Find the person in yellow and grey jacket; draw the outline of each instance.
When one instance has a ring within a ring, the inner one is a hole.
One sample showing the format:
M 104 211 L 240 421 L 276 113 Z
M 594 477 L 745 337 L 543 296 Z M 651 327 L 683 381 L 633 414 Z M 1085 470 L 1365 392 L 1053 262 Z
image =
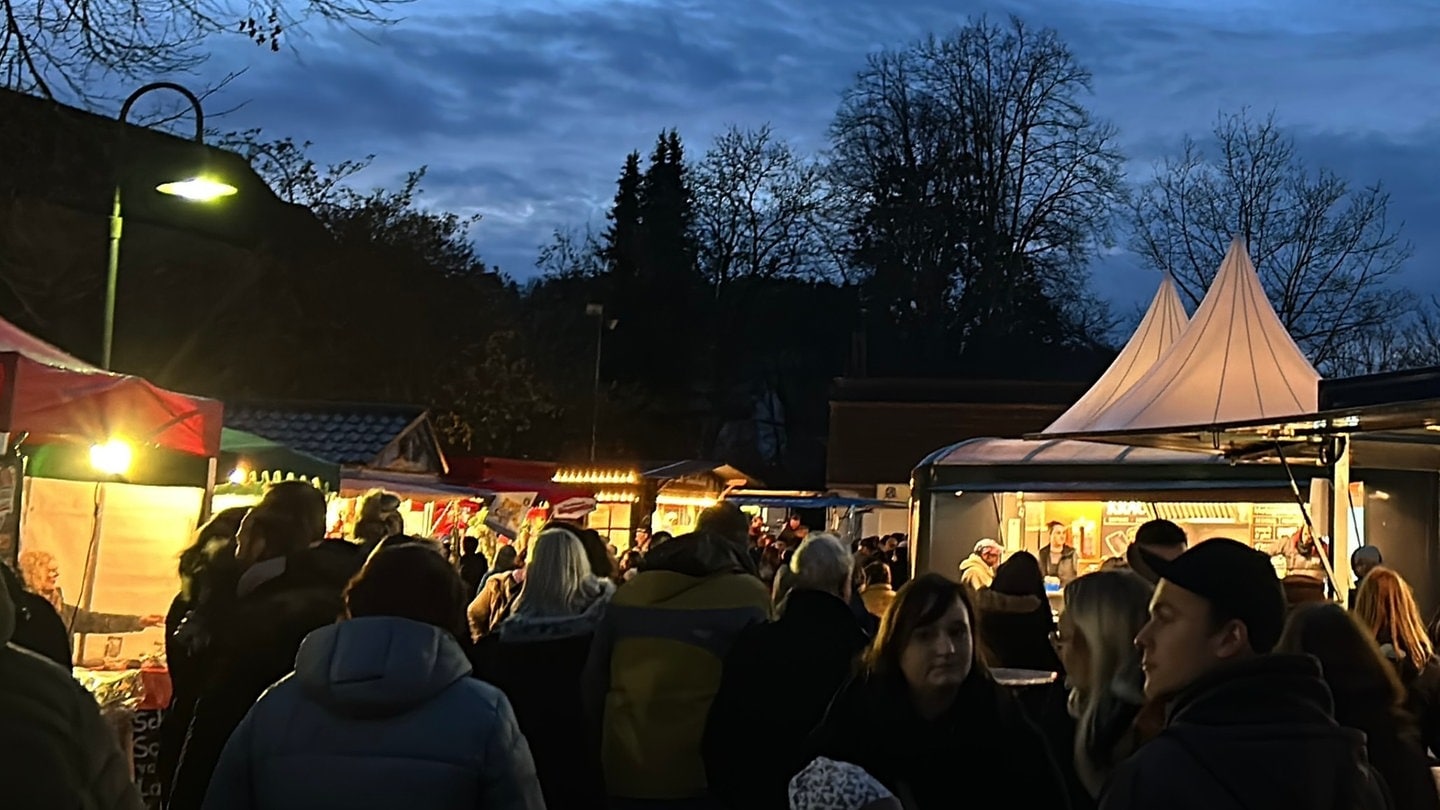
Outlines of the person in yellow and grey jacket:
M 721 680 L 723 661 L 735 637 L 747 625 L 768 620 L 771 611 L 769 591 L 751 570 L 742 540 L 713 531 L 684 535 L 650 551 L 637 575 L 617 591 L 596 634 L 585 674 L 586 707 L 600 725 L 602 758 L 607 792 L 614 807 L 708 807 L 706 775 L 701 748 L 708 712 Z
M 6 587 L 0 583 L 0 688 L 0 740 L 4 740 L 4 754 L 0 758 L 0 777 L 4 799 L 0 806 L 17 810 L 48 808 L 91 808 L 95 810 L 140 810 L 144 804 L 132 780 L 114 732 L 103 720 L 93 697 L 63 668 L 48 659 L 10 643 L 15 628 L 16 610 Z

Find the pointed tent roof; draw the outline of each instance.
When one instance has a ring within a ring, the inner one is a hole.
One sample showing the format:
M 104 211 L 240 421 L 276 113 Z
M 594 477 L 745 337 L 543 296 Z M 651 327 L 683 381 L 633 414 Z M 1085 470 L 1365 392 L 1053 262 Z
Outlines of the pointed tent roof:
M 1083 430 L 1093 433 L 1209 425 L 1293 416 L 1316 411 L 1319 375 L 1290 336 L 1272 308 L 1244 245 L 1239 239 L 1233 241 L 1211 287 L 1181 338 L 1130 390 L 1098 414 Z
M 1149 371 L 1182 334 L 1189 320 L 1171 278 L 1167 273 L 1133 335 L 1104 373 L 1079 400 L 1045 429 L 1042 433 L 1069 433 L 1083 429 L 1110 405 L 1121 397 Z

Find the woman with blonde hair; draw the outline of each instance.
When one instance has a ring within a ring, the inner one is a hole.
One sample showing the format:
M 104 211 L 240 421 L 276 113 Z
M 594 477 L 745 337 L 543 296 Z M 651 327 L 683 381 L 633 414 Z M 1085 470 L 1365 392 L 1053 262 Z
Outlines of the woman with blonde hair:
M 1097 798 L 1114 768 L 1136 750 L 1143 740 L 1136 724 L 1145 702 L 1143 695 L 1144 676 L 1134 639 L 1147 621 L 1153 587 L 1144 579 L 1131 571 L 1115 570 L 1090 573 L 1071 582 L 1064 590 L 1065 609 L 1052 640 L 1065 666 L 1070 691 L 1066 708 L 1077 723 L 1073 745 L 1075 773 L 1090 796 Z
M 554 808 L 604 806 L 604 787 L 599 748 L 575 724 L 583 714 L 581 678 L 595 632 L 616 587 L 595 565 L 608 569 L 608 558 L 588 554 L 579 534 L 569 527 L 547 526 L 531 544 L 524 582 L 508 616 L 478 642 L 472 653 L 476 676 L 502 689 L 514 707 L 519 727 L 529 742 L 547 806 Z
M 1422 743 L 1434 753 L 1440 754 L 1440 662 L 1436 658 L 1435 649 L 1417 606 L 1410 586 L 1397 572 L 1385 567 L 1375 567 L 1363 580 L 1357 593 L 1354 611 L 1362 626 L 1368 629 L 1396 670 L 1406 693 L 1405 708 L 1415 717 L 1420 730 Z

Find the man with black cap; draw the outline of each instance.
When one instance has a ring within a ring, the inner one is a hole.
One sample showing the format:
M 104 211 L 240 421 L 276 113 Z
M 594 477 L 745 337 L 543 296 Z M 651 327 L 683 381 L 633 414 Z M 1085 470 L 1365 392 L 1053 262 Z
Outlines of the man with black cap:
M 1363 735 L 1335 724 L 1331 697 L 1313 657 L 1271 654 L 1284 626 L 1285 600 L 1273 566 L 1265 555 L 1231 539 L 1217 538 L 1204 541 L 1171 561 L 1151 560 L 1160 579 L 1151 603 L 1150 619 L 1135 640 L 1142 653 L 1146 699 L 1166 703 L 1166 728 L 1117 770 L 1101 798 L 1101 810 L 1188 810 L 1304 808 L 1308 810 L 1382 810 L 1388 806 L 1384 786 L 1368 767 Z

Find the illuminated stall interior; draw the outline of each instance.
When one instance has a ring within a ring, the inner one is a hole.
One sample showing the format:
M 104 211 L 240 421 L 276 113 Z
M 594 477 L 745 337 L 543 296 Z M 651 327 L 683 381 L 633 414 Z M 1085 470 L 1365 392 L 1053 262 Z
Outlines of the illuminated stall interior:
M 969 440 L 940 450 L 916 468 L 916 557 L 921 569 L 952 573 L 981 537 L 999 540 L 1009 552 L 1024 550 L 1037 554 L 1048 537 L 1047 526 L 1054 521 L 1066 527 L 1082 573 L 1097 568 L 1106 558 L 1122 555 L 1140 524 L 1158 516 L 1182 525 L 1193 542 L 1219 536 L 1231 537 L 1283 558 L 1284 546 L 1305 524 L 1301 506 L 1295 499 L 1289 474 L 1294 474 L 1312 518 L 1320 526 L 1329 507 L 1322 469 L 1312 466 L 1296 466 L 1289 471 L 1277 464 L 1234 464 L 1216 455 L 1065 440 L 1032 441 L 987 438 Z M 1351 489 L 1352 545 L 1364 536 L 1365 487 L 1357 481 Z M 1284 575 L 1283 564 L 1277 559 L 1277 573 Z
M 728 488 L 749 486 L 761 483 L 731 466 L 704 461 L 682 461 L 642 471 L 635 467 L 561 467 L 553 477 L 554 483 L 595 488 L 595 509 L 586 518 L 586 525 L 600 532 L 619 554 L 627 550 L 638 526 L 646 525 L 654 532 L 664 531 L 676 536 L 693 531 L 701 512 L 716 503 Z

